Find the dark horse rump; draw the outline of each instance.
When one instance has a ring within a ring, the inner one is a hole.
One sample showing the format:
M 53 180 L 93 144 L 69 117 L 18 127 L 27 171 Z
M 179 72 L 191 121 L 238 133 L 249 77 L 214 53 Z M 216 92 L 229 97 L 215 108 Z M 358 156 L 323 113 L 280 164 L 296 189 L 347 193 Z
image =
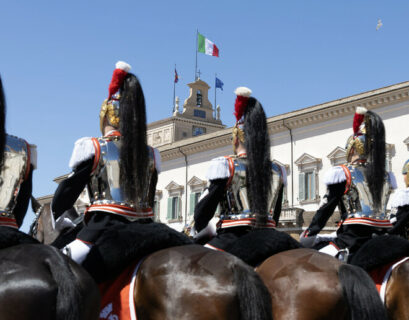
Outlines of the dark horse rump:
M 62 254 L 55 248 L 48 246 L 36 244 L 21 244 L 0 250 L 0 281 L 1 285 L 0 300 L 0 319 L 5 320 L 19 319 L 26 320 L 44 319 L 71 320 L 81 320 L 96 319 L 99 311 L 99 295 L 98 288 L 90 276 L 81 268 Z

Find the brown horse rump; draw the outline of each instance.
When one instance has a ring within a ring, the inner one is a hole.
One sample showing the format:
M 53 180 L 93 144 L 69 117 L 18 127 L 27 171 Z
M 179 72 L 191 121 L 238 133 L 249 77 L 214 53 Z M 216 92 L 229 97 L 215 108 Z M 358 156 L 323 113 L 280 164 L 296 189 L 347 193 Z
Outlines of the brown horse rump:
M 85 259 L 82 265 L 92 276 L 98 284 L 116 278 L 126 268 L 131 264 L 140 259 L 159 250 L 171 247 L 192 244 L 192 242 L 186 235 L 175 230 L 161 223 L 155 223 L 141 224 L 136 222 L 127 224 L 113 226 L 105 231 L 96 242 Z
M 254 267 L 257 266 L 272 255 L 288 250 L 302 248 L 302 245 L 288 234 L 274 229 L 255 229 L 236 240 L 235 243 L 226 251 L 238 257 L 248 264 Z
M 21 244 L 40 244 L 37 240 L 30 236 L 25 233 L 21 232 L 20 230 L 8 227 L 2 226 L 0 226 L 0 249 L 4 249 L 13 246 Z
M 399 262 L 404 262 L 405 257 L 404 259 L 399 258 L 397 260 L 384 265 L 376 268 L 368 272 L 371 277 L 375 283 L 377 289 L 380 294 L 381 292 L 382 285 L 386 283 L 388 279 L 388 274 L 389 272 L 389 276 L 392 269 L 392 267 Z
M 136 314 L 133 294 L 136 276 L 137 272 L 142 261 L 137 261 L 131 264 L 123 270 L 119 276 L 112 280 L 101 283 L 99 287 L 101 294 L 101 311 L 98 319 L 126 319 L 135 320 L 137 319 Z
M 409 241 L 400 237 L 392 235 L 382 235 L 373 238 L 365 243 L 356 253 L 349 263 L 360 267 L 367 271 L 389 264 L 409 255 Z

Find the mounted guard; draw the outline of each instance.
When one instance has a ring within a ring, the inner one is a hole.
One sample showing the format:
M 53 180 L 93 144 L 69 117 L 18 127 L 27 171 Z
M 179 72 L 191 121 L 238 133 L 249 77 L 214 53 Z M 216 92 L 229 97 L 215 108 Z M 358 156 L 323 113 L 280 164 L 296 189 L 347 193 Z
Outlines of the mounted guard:
M 212 159 L 206 178 L 210 181 L 210 186 L 196 206 L 194 215 L 197 238 L 207 233 L 208 223 L 214 216 L 217 206 L 220 205 L 220 218 L 217 224 L 217 235 L 205 245 L 210 248 L 225 251 L 236 254 L 236 251 L 244 251 L 244 245 L 251 251 L 257 252 L 257 245 L 260 249 L 267 237 L 273 238 L 271 234 L 279 235 L 292 248 L 296 244 L 284 234 L 273 231 L 269 232 L 265 229 L 273 229 L 279 221 L 284 187 L 286 183 L 286 169 L 270 161 L 270 143 L 265 113 L 260 102 L 251 96 L 251 90 L 244 87 L 238 87 L 235 92 L 237 96 L 235 104 L 235 116 L 237 120 L 232 132 L 232 142 L 235 155 Z M 239 256 L 247 262 L 257 260 L 259 264 L 263 259 L 259 257 L 247 258 Z M 238 240 L 247 235 L 253 238 L 252 241 L 246 237 L 242 240 Z M 247 247 L 253 242 L 254 248 Z M 254 241 L 257 234 L 260 239 Z M 260 231 L 254 234 L 254 230 Z
M 340 259 L 346 260 L 348 256 L 353 254 L 367 241 L 375 235 L 382 235 L 393 227 L 387 215 L 386 207 L 390 194 L 396 186 L 396 182 L 392 173 L 387 173 L 385 169 L 386 154 L 385 149 L 385 131 L 383 121 L 377 114 L 362 107 L 358 107 L 353 120 L 353 135 L 348 138 L 346 148 L 347 159 L 348 165 L 334 166 L 324 177 L 328 192 L 324 197 L 323 203 L 315 215 L 310 225 L 301 236 L 301 243 L 310 243 L 322 229 L 338 205 L 344 210 L 342 225 L 337 231 L 337 237 L 320 251 L 334 256 L 338 255 Z M 364 128 L 360 128 L 364 121 Z
M 97 286 L 89 275 L 76 264 L 68 259 L 55 248 L 41 245 L 38 241 L 17 229 L 22 225 L 32 193 L 32 173 L 36 166 L 36 148 L 30 145 L 24 140 L 11 135 L 5 134 L 5 100 L 2 83 L 0 77 L 0 151 L 0 167 L 0 268 L 7 271 L 0 274 L 1 291 L 8 293 L 0 297 L 0 319 L 32 319 L 33 315 L 45 320 L 50 319 L 96 319 L 99 303 L 99 294 Z
M 0 117 L 0 121 L 1 125 L 0 130 L 1 134 L 0 141 L 0 149 L 5 151 L 1 152 L 0 161 L 1 168 L 0 175 L 0 225 L 17 229 L 22 225 L 29 203 L 32 192 L 32 175 L 33 171 L 36 167 L 36 147 L 28 144 L 25 140 L 5 133 L 5 99 L 2 84 L 0 77 L 0 102 L 1 106 Z
M 146 144 L 145 102 L 142 89 L 136 76 L 128 72 L 130 67 L 124 63 L 118 63 L 110 87 L 108 100 L 104 103 L 100 114 L 104 138 L 84 138 L 77 141 L 70 163 L 74 171 L 57 189 L 52 206 L 56 216 L 56 225 L 65 224 L 62 213 L 72 206 L 86 185 L 92 192 L 90 206 L 85 214 L 85 227 L 79 233 L 76 240 L 65 247 L 65 251 L 84 266 L 99 284 L 102 297 L 100 319 L 123 319 L 146 318 L 168 319 L 197 318 L 198 314 L 204 319 L 271 319 L 271 305 L 268 292 L 254 270 L 235 257 L 196 245 L 184 246 L 192 243 L 188 237 L 161 223 L 153 222 L 152 208 L 160 162 L 159 153 Z M 169 304 L 169 296 L 174 298 Z
M 56 227 L 61 229 L 73 223 L 62 214 L 72 206 L 86 186 L 90 196 L 91 202 L 85 213 L 85 226 L 77 235 L 77 239 L 65 246 L 64 251 L 76 261 L 82 263 L 91 249 L 98 241 L 106 242 L 100 238 L 107 234 L 107 230 L 115 230 L 132 224 L 128 231 L 137 229 L 144 225 L 148 225 L 153 223 L 154 214 L 152 210 L 155 192 L 161 161 L 159 151 L 146 144 L 146 120 L 145 99 L 141 85 L 137 77 L 129 72 L 132 66 L 119 60 L 116 65 L 109 88 L 108 98 L 103 102 L 100 113 L 100 128 L 103 136 L 99 138 L 82 138 L 76 141 L 69 165 L 73 171 L 71 175 L 58 186 L 53 199 L 52 208 L 56 222 Z M 171 229 L 161 224 L 169 233 Z M 101 249 L 102 242 L 94 251 Z M 100 255 L 109 254 L 105 252 Z

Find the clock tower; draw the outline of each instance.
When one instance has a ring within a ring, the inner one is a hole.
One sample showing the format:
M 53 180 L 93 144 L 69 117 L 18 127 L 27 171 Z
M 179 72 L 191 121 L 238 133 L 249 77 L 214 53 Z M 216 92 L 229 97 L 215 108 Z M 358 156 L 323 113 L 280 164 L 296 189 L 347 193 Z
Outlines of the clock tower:
M 178 97 L 176 97 L 174 113 L 171 117 L 148 124 L 147 136 L 149 145 L 156 147 L 203 134 L 214 132 L 225 128 L 220 119 L 220 106 L 214 109 L 208 98 L 208 93 L 210 86 L 199 78 L 193 82 L 188 84 L 189 90 L 189 97 L 184 101 L 182 111 L 180 110 Z

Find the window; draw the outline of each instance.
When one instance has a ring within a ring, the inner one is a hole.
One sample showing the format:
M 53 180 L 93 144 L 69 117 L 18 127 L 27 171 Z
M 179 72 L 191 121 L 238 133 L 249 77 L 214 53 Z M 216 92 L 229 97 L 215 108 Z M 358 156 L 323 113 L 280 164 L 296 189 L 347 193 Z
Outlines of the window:
M 314 200 L 316 199 L 315 192 L 316 194 L 315 183 L 315 174 L 312 170 L 308 172 L 304 172 L 300 173 L 299 178 L 300 180 L 299 185 L 300 189 L 299 198 L 300 201 L 305 200 Z
M 304 153 L 300 158 L 295 161 L 295 163 L 298 167 L 299 175 L 299 192 L 298 199 L 301 204 L 308 203 L 312 203 L 319 202 L 320 198 L 319 195 L 318 176 L 318 172 L 321 165 L 321 158 L 316 158 L 308 154 Z
M 199 117 L 205 119 L 206 117 L 206 112 L 202 110 L 197 110 L 196 108 L 193 112 L 193 114 L 195 117 Z
M 207 133 L 206 132 L 206 128 L 204 127 L 199 127 L 193 126 L 192 130 L 192 134 L 193 136 L 197 136 L 203 134 Z
M 189 214 L 192 215 L 194 214 L 194 212 L 196 205 L 199 201 L 200 195 L 201 197 L 201 192 L 192 192 L 190 195 L 190 210 Z
M 345 164 L 347 163 L 346 154 L 346 150 L 343 148 L 338 146 L 328 155 L 327 156 L 331 163 L 331 165 L 336 166 L 340 165 Z
M 176 220 L 179 218 L 180 208 L 180 197 L 169 197 L 168 200 L 168 206 L 167 219 L 170 220 Z
M 202 95 L 201 90 L 197 90 L 196 97 L 196 105 L 197 107 L 201 107 L 202 105 Z

